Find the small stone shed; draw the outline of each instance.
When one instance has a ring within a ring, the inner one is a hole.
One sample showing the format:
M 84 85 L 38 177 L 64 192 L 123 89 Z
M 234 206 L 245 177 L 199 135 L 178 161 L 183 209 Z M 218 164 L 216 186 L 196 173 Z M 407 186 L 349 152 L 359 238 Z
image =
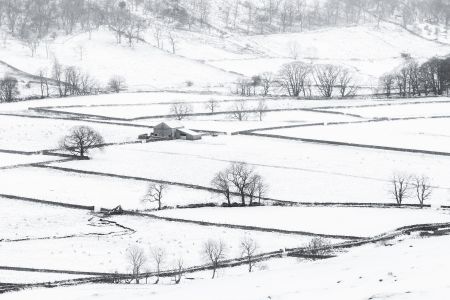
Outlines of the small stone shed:
M 178 123 L 166 122 L 162 122 L 154 127 L 153 132 L 153 136 L 164 138 L 174 139 L 193 140 L 197 140 L 201 139 L 201 134 L 200 134 L 189 129 L 184 128 L 184 126 Z

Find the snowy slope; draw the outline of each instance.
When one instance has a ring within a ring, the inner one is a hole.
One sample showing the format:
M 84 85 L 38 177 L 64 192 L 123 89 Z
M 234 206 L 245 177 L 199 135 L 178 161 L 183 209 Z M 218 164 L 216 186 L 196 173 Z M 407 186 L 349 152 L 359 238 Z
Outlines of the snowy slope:
M 150 294 L 152 299 L 219 300 L 258 300 L 263 299 L 284 300 L 305 299 L 312 300 L 335 299 L 357 300 L 364 299 L 419 300 L 428 299 L 447 299 L 450 289 L 446 274 L 450 265 L 444 254 L 450 246 L 450 237 L 444 236 L 424 239 L 403 238 L 401 242 L 392 246 L 385 246 L 381 244 L 370 245 L 352 250 L 348 253 L 339 257 L 323 261 L 297 261 L 293 259 L 278 259 L 264 264 L 264 269 L 248 274 L 243 270 L 239 273 L 226 273 L 217 279 L 206 279 L 207 274 L 203 274 L 203 279 L 191 280 L 182 280 L 179 285 L 166 284 L 156 285 L 87 285 L 49 289 L 39 289 L 27 290 L 17 293 L 4 294 L 3 298 L 7 300 L 30 299 L 56 299 L 63 298 L 68 300 L 83 299 L 115 300 L 120 299 L 148 299 Z
M 156 48 L 148 44 L 140 43 L 135 45 L 131 48 L 125 44 L 120 45 L 116 44 L 113 34 L 105 29 L 93 33 L 91 41 L 88 34 L 81 34 L 70 36 L 60 37 L 46 45 L 42 43 L 39 47 L 36 54 L 33 58 L 29 49 L 22 43 L 11 38 L 6 47 L 0 49 L 0 56 L 3 60 L 19 69 L 35 75 L 41 68 L 49 70 L 55 58 L 62 64 L 66 66 L 76 66 L 89 73 L 103 85 L 113 76 L 119 75 L 125 78 L 131 90 L 149 90 L 171 88 L 177 89 L 186 88 L 186 81 L 193 81 L 193 88 L 199 88 L 209 86 L 216 86 L 235 81 L 238 76 L 211 66 L 206 65 L 201 62 L 177 56 Z

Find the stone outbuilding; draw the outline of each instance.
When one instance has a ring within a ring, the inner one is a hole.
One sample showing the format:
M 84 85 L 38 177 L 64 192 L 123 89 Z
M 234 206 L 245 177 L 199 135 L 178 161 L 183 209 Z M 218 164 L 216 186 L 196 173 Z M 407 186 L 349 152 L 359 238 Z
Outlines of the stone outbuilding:
M 172 122 L 162 122 L 154 127 L 153 132 L 153 136 L 163 138 L 174 139 L 193 140 L 197 140 L 201 139 L 201 134 L 200 134 L 189 129 L 184 128 L 184 126 L 178 123 Z

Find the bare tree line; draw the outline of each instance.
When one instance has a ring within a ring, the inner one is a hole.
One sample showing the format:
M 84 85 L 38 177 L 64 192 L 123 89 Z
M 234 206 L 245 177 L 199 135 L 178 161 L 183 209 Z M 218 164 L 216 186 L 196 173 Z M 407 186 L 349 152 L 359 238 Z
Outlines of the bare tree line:
M 184 259 L 180 256 L 169 263 L 168 254 L 164 248 L 160 247 L 150 247 L 148 251 L 137 245 L 132 245 L 126 251 L 126 260 L 133 280 L 139 284 L 144 272 L 147 273 L 151 272 L 149 265 L 153 269 L 156 277 L 154 284 L 160 283 L 161 274 L 168 269 L 174 272 L 173 283 L 179 284 L 185 271 Z M 227 257 L 229 249 L 228 245 L 223 240 L 217 239 L 208 239 L 203 243 L 199 254 L 207 264 L 211 265 L 212 279 L 217 278 L 217 271 L 221 264 Z M 244 236 L 239 243 L 239 250 L 241 255 L 248 267 L 248 271 L 252 272 L 256 262 L 255 257 L 258 253 L 260 249 L 258 243 L 251 236 Z
M 394 71 L 383 75 L 380 79 L 380 88 L 387 97 L 394 95 L 398 95 L 402 97 L 412 97 L 416 96 L 441 95 L 448 93 L 448 89 L 450 85 L 450 58 L 433 58 L 420 65 L 415 59 L 413 59 L 405 54 L 405 62 L 401 67 Z
M 268 72 L 255 76 L 248 80 L 241 80 L 236 83 L 236 93 L 245 96 L 256 95 L 256 89 L 259 88 L 261 95 L 266 96 L 272 93 L 280 92 L 292 97 L 303 97 L 305 98 L 319 95 L 326 98 L 337 96 L 342 98 L 355 96 L 359 88 L 354 73 L 349 69 L 342 66 L 328 64 L 322 65 L 314 65 L 297 61 L 283 65 L 277 74 Z

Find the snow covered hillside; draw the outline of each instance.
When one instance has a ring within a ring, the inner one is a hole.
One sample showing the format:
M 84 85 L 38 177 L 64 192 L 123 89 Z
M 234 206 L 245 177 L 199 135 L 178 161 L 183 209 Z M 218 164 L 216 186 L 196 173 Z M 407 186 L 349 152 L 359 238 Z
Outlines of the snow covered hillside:
M 376 87 L 379 77 L 385 73 L 393 70 L 404 62 L 402 55 L 406 54 L 422 62 L 434 56 L 444 56 L 450 53 L 450 45 L 442 45 L 432 41 L 426 40 L 390 23 L 382 23 L 379 28 L 374 25 L 368 25 L 341 27 L 294 33 L 249 36 L 232 33 L 221 35 L 214 33 L 199 33 L 182 30 L 174 30 L 172 34 L 176 44 L 176 51 L 174 55 L 166 39 L 163 49 L 157 48 L 152 28 L 142 33 L 145 42 L 139 42 L 130 47 L 124 42 L 120 45 L 116 43 L 114 35 L 105 28 L 92 32 L 90 40 L 88 33 L 76 33 L 70 36 L 61 36 L 40 44 L 33 55 L 26 44 L 10 36 L 0 48 L 0 59 L 28 74 L 37 75 L 41 69 L 46 71 L 47 76 L 51 76 L 53 60 L 57 59 L 63 66 L 77 66 L 89 74 L 104 86 L 111 77 L 119 75 L 126 79 L 129 90 L 217 90 L 228 92 L 234 90 L 233 84 L 245 75 L 249 77 L 265 72 L 278 72 L 283 64 L 298 60 L 316 64 L 334 64 L 348 67 L 355 72 L 359 84 L 370 87 Z M 2 74 L 11 73 L 10 69 L 0 68 Z M 22 88 L 24 95 L 32 93 Z M 29 75 L 25 80 L 31 80 Z

